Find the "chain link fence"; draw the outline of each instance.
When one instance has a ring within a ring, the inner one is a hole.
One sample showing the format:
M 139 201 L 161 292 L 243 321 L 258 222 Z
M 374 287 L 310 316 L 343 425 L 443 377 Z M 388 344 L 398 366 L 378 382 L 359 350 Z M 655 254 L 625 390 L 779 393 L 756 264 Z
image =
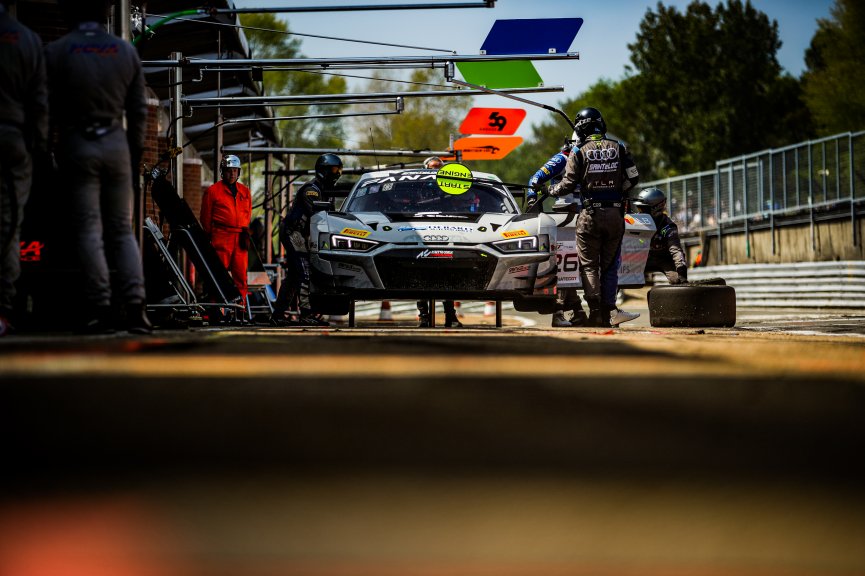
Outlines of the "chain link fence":
M 669 215 L 679 224 L 681 231 L 703 231 L 738 222 L 759 221 L 800 212 L 804 209 L 811 211 L 830 211 L 847 206 L 852 214 L 857 203 L 865 198 L 865 131 L 850 132 L 718 161 L 714 170 L 663 179 L 641 184 L 641 188 L 657 187 L 667 194 Z

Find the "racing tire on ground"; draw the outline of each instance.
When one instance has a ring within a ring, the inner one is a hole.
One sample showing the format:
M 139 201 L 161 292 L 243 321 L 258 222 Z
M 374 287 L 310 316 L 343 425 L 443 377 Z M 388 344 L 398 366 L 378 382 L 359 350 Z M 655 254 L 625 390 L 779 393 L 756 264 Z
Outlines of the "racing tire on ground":
M 648 293 L 648 300 L 650 323 L 652 327 L 734 327 L 736 320 L 736 302 L 735 289 L 729 286 L 714 284 L 708 285 L 687 283 L 678 285 L 655 286 Z
M 717 277 L 713 278 L 710 278 L 690 281 L 686 284 L 695 285 L 719 285 L 723 286 L 726 285 L 726 281 L 723 278 Z

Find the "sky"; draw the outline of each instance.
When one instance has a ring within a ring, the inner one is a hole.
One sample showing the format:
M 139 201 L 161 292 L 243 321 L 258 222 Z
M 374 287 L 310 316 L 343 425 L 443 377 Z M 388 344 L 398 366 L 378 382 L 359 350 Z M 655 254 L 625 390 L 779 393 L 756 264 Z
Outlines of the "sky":
M 657 8 L 657 0 L 498 0 L 494 8 L 292 13 L 279 16 L 287 19 L 292 32 L 358 40 L 377 41 L 416 47 L 451 50 L 461 55 L 476 55 L 496 19 L 557 18 L 583 18 L 584 22 L 569 51 L 580 53 L 580 59 L 555 62 L 536 62 L 535 66 L 547 86 L 564 86 L 564 92 L 528 94 L 522 96 L 554 107 L 567 99 L 575 97 L 602 78 L 617 80 L 623 77 L 629 58 L 628 44 L 635 40 L 640 23 L 647 10 Z M 829 18 L 833 0 L 752 0 L 752 5 L 778 23 L 782 47 L 777 54 L 781 67 L 797 78 L 805 68 L 804 55 L 817 28 L 817 18 Z M 441 55 L 441 52 L 363 44 L 298 36 L 301 41 L 301 51 L 305 57 L 328 58 L 364 56 L 396 56 Z M 236 7 L 291 7 L 369 5 L 448 2 L 453 0 L 235 0 Z M 481 96 L 474 99 L 474 106 L 526 108 L 528 115 L 516 134 L 526 139 L 531 135 L 531 126 L 558 116 L 549 111 L 496 96 Z M 691 0 L 665 0 L 663 4 L 684 11 Z M 364 80 L 349 80 L 349 90 L 361 92 Z M 371 71 L 350 71 L 349 74 L 370 75 Z M 716 5 L 718 0 L 710 0 L 710 5 Z

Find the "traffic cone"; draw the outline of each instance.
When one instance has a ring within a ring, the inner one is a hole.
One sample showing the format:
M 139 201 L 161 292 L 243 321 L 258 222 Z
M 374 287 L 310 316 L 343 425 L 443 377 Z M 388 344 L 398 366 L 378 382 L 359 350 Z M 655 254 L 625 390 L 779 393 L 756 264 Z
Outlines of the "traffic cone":
M 461 302 L 455 300 L 454 304 L 455 316 L 458 318 L 464 318 L 465 316 L 463 312 L 462 314 L 461 307 Z
M 392 321 L 393 319 L 390 301 L 384 300 L 381 305 L 379 320 L 382 321 Z
M 496 301 L 489 301 L 485 303 L 484 312 L 484 316 L 487 317 L 492 316 L 496 316 Z

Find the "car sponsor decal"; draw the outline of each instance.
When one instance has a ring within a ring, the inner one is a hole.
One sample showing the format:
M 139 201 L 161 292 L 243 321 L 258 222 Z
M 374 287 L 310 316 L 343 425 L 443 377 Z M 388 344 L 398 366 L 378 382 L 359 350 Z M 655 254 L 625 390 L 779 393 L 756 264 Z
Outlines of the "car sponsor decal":
M 508 274 L 513 274 L 523 272 L 527 272 L 529 269 L 529 265 L 521 265 L 519 266 L 515 266 L 508 269 Z
M 416 257 L 416 259 L 436 258 L 451 259 L 454 257 L 454 252 L 451 250 L 422 250 Z
M 421 238 L 427 242 L 449 242 L 449 236 L 443 235 L 425 235 Z
M 458 163 L 450 163 L 441 167 L 436 174 L 436 183 L 441 190 L 446 193 L 456 195 L 462 194 L 470 188 L 472 183 L 472 174 L 470 168 Z
M 360 238 L 365 238 L 372 233 L 369 231 L 361 230 L 350 228 L 344 228 L 341 232 L 342 236 L 343 235 Z
M 486 232 L 487 230 L 488 229 L 484 226 L 480 226 L 478 229 L 479 232 Z
M 520 230 L 506 231 L 501 233 L 504 238 L 517 238 L 529 236 L 529 233 L 523 229 L 518 229 Z
M 400 227 L 396 230 L 400 232 L 413 231 L 422 231 L 427 230 L 427 227 L 423 226 L 419 227 L 411 227 L 407 226 L 405 227 Z
M 392 227 L 386 225 L 382 227 L 382 230 L 386 232 L 392 231 Z
M 624 218 L 626 223 L 632 225 L 634 225 L 636 221 L 635 220 L 632 216 L 628 215 L 625 215 Z
M 362 268 L 354 265 L 342 262 L 337 262 L 336 265 L 337 268 L 353 272 L 361 272 Z

